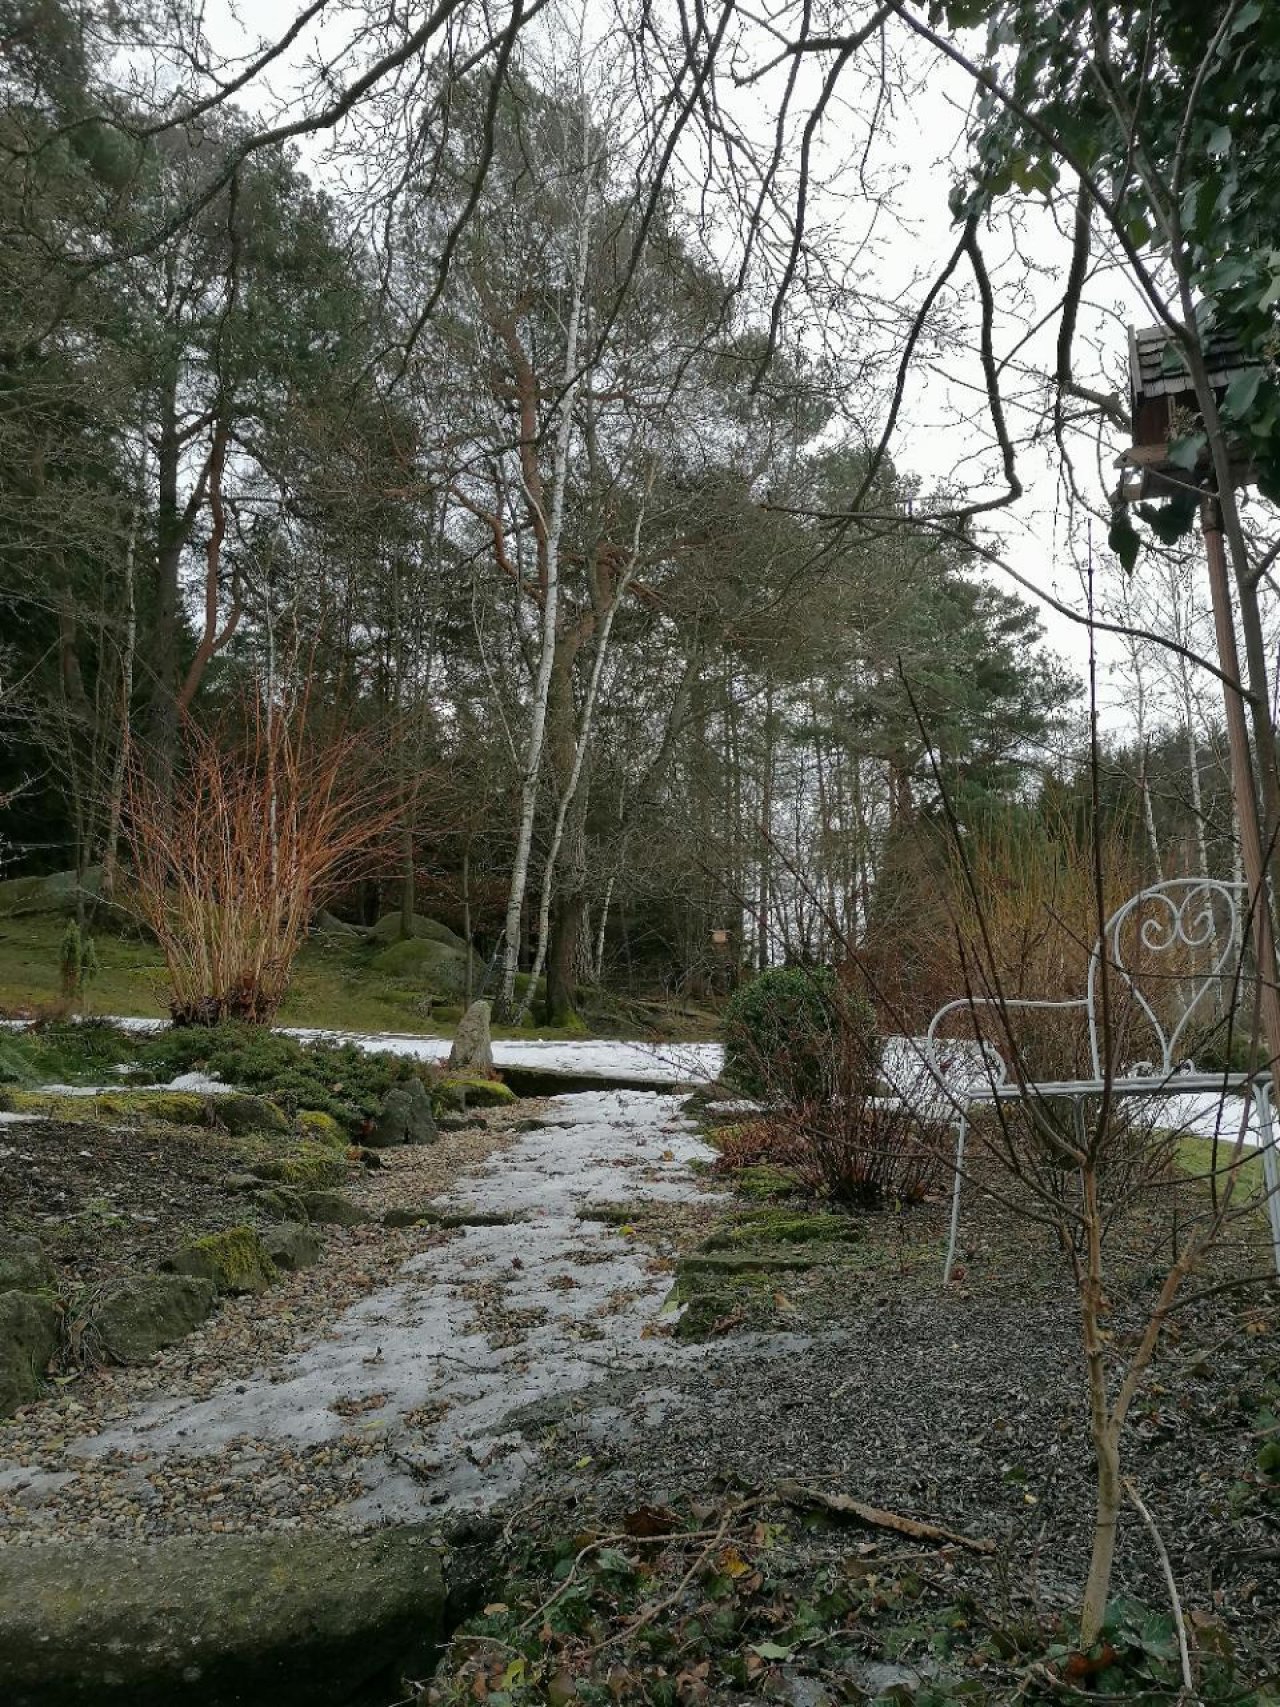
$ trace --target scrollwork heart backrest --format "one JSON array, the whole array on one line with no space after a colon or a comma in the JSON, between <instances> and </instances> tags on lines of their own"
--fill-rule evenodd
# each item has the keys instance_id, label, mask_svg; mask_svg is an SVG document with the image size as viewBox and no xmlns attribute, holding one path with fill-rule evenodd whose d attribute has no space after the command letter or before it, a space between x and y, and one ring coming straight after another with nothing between
<instances>
[{"instance_id":1,"label":"scrollwork heart backrest","mask_svg":"<svg viewBox=\"0 0 1280 1707\"><path fill-rule=\"evenodd\" d=\"M1179 1066L1193 1025L1205 1022L1237 998L1244 886L1212 879L1184 878L1156 884L1134 895L1112 914L1090 958L1087 1001L1090 1042L1095 1074L1102 1077L1106 1069L1106 1032L1108 1017L1113 1021L1112 1067L1126 1051L1150 1056L1154 1044L1156 1074L1168 1075Z\"/></svg>"}]
</instances>

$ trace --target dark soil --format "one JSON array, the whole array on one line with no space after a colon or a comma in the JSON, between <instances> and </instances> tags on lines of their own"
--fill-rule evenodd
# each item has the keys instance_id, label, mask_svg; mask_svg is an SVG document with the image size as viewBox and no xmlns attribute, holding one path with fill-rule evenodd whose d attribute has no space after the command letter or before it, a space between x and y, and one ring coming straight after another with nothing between
<instances>
[{"instance_id":1,"label":"dark soil","mask_svg":"<svg viewBox=\"0 0 1280 1707\"><path fill-rule=\"evenodd\" d=\"M7 1227L36 1234L54 1261L68 1290L104 1281L116 1273L154 1267L188 1237L245 1221L245 1201L226 1189L225 1180L265 1152L262 1139L239 1140L209 1131L165 1126L105 1126L93 1121L66 1123L50 1120L4 1126L0 1141L10 1151L0 1168L0 1238Z\"/></svg>"}]
</instances>

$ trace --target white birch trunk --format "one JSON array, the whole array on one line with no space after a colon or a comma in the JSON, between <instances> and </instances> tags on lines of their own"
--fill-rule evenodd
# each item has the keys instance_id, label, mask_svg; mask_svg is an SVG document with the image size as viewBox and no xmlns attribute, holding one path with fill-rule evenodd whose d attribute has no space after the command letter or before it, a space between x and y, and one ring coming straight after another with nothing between
<instances>
[{"instance_id":1,"label":"white birch trunk","mask_svg":"<svg viewBox=\"0 0 1280 1707\"><path fill-rule=\"evenodd\" d=\"M529 984L514 1022L519 1025L527 1010L533 990L544 969L550 936L550 913L553 894L555 870L563 840L566 821L579 787L583 765L593 729L595 707L615 615L635 573L643 515L642 510L636 519L629 561L615 588L613 596L601 620L578 731L570 774L558 802L552 837L544 865L539 902L538 931L535 959Z\"/></svg>"},{"instance_id":2,"label":"white birch trunk","mask_svg":"<svg viewBox=\"0 0 1280 1707\"><path fill-rule=\"evenodd\" d=\"M535 683L529 739L522 778L520 819L506 914L503 970L498 999L498 1014L505 1016L512 1014L520 941L520 932L539 789L549 693L556 649L559 593L559 544L563 521L574 407L581 380L578 349L585 294L593 204L593 188L588 176L580 215L573 293L567 329L562 392L554 451L550 513L546 523L546 582L542 613L539 662ZM586 157L588 138L584 111L584 167L590 164Z\"/></svg>"}]
</instances>

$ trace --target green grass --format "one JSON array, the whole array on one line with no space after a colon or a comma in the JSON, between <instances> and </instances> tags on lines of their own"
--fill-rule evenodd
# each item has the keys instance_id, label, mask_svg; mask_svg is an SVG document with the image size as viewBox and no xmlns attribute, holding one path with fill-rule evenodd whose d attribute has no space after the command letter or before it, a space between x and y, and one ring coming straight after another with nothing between
<instances>
[{"instance_id":1,"label":"green grass","mask_svg":"<svg viewBox=\"0 0 1280 1707\"><path fill-rule=\"evenodd\" d=\"M305 944L295 964L290 987L278 1016L278 1024L363 1032L391 1032L450 1038L455 1028L458 1005L434 1004L448 1009L449 1018L435 1017L413 979L390 978L371 963L384 944L353 938L315 938ZM60 915L49 913L0 918L0 1014L25 1014L60 1009L59 948L66 922ZM168 989L163 958L153 942L103 931L94 935L100 971L88 994L87 1012L124 1017L168 1017ZM651 1033L662 1012L645 1008L605 1005L585 1027L494 1027L495 1038L563 1041L590 1035L642 1037ZM715 1015L672 1013L660 1030L693 1038L714 1035Z\"/></svg>"},{"instance_id":2,"label":"green grass","mask_svg":"<svg viewBox=\"0 0 1280 1707\"><path fill-rule=\"evenodd\" d=\"M1184 1137L1179 1140L1175 1157L1177 1165L1183 1172L1205 1182L1207 1188L1213 1165L1213 1144L1208 1138ZM1250 1195L1261 1195L1265 1190L1264 1171L1261 1158L1255 1151L1246 1151L1240 1167L1232 1203L1244 1202ZM1234 1149L1234 1137L1219 1140L1217 1152L1217 1177L1220 1185L1225 1183Z\"/></svg>"}]
</instances>

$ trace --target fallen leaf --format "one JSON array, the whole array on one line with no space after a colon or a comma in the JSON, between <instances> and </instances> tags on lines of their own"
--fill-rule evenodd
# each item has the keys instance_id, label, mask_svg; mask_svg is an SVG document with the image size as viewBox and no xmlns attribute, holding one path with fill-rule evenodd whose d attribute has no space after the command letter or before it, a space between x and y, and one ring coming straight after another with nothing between
<instances>
[{"instance_id":1,"label":"fallen leaf","mask_svg":"<svg viewBox=\"0 0 1280 1707\"><path fill-rule=\"evenodd\" d=\"M665 1506L641 1505L624 1516L622 1526L627 1535L640 1538L654 1537L669 1534L678 1527L678 1518L674 1512Z\"/></svg>"}]
</instances>

